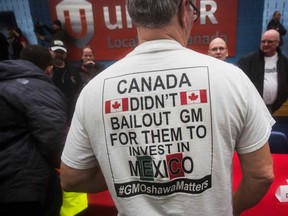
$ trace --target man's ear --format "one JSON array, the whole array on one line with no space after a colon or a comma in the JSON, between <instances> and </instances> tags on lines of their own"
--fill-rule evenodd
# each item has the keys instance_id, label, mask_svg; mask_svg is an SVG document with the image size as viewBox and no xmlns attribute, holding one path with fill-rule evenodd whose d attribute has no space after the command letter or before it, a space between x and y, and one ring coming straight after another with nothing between
<instances>
[{"instance_id":1,"label":"man's ear","mask_svg":"<svg viewBox=\"0 0 288 216\"><path fill-rule=\"evenodd\" d=\"M181 0L181 4L179 5L178 12L178 17L180 25L183 28L187 28L188 26L187 19L188 21L187 16L189 15L188 12L189 3L188 0Z\"/></svg>"}]
</instances>

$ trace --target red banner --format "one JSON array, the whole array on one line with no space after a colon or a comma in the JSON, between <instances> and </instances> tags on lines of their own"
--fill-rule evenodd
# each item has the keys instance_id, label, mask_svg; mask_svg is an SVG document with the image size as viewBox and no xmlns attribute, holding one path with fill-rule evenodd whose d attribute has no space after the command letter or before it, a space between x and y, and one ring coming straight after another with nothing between
<instances>
[{"instance_id":1,"label":"red banner","mask_svg":"<svg viewBox=\"0 0 288 216\"><path fill-rule=\"evenodd\" d=\"M68 52L69 59L78 61L81 57L81 48L88 43L94 47L96 60L117 60L121 58L137 46L138 43L136 30L126 9L125 0L99 0L95 1L91 0L49 0L52 19L60 19L69 37ZM198 0L197 5L201 12L199 20L194 24L188 44L188 47L196 51L206 54L208 49L209 42L216 37L221 37L226 40L230 56L234 56L236 47L237 12L238 0Z\"/></svg>"}]
</instances>

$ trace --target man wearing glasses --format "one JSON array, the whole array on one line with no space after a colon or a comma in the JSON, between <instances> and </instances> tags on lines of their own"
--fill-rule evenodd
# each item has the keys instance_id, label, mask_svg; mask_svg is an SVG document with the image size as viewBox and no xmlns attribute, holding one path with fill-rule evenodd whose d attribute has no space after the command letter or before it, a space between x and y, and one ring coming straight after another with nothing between
<instances>
[{"instance_id":1,"label":"man wearing glasses","mask_svg":"<svg viewBox=\"0 0 288 216\"><path fill-rule=\"evenodd\" d=\"M228 51L226 43L222 38L217 37L212 40L209 45L208 54L209 55L211 56L219 59L225 61L228 56Z\"/></svg>"},{"instance_id":2,"label":"man wearing glasses","mask_svg":"<svg viewBox=\"0 0 288 216\"><path fill-rule=\"evenodd\" d=\"M238 216L243 211L257 204L265 194L274 178L272 161L267 141L274 121L254 86L240 69L232 65L185 48L194 23L199 18L199 11L195 5L197 1L187 0L127 0L126 3L129 14L137 28L140 44L124 58L102 72L89 82L83 89L79 98L62 156L61 175L61 183L64 190L79 192L96 192L108 188L117 208L119 215L140 216L149 215L171 215L175 216L192 215ZM237 191L232 197L232 174L231 165L235 150L238 154L241 162L243 179Z\"/></svg>"},{"instance_id":3,"label":"man wearing glasses","mask_svg":"<svg viewBox=\"0 0 288 216\"><path fill-rule=\"evenodd\" d=\"M288 95L288 59L281 51L279 47L280 39L279 33L275 30L271 29L263 33L260 43L260 49L254 52L248 54L242 57L236 64L246 73L257 89L272 114L277 111L287 99Z\"/></svg>"},{"instance_id":4,"label":"man wearing glasses","mask_svg":"<svg viewBox=\"0 0 288 216\"><path fill-rule=\"evenodd\" d=\"M220 60L225 61L228 56L228 51L226 43L222 38L216 37L218 38L214 38L209 44L208 55L212 56L212 57L220 59Z\"/></svg>"}]
</instances>

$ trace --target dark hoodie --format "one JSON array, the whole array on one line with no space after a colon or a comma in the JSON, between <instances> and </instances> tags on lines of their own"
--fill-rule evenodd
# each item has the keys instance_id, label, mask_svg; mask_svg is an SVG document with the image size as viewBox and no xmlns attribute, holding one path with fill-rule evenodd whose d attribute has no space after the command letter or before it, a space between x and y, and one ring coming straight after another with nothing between
<instances>
[{"instance_id":1,"label":"dark hoodie","mask_svg":"<svg viewBox=\"0 0 288 216\"><path fill-rule=\"evenodd\" d=\"M9 60L0 62L0 111L1 109L0 121L0 203L27 202L40 202L44 205L47 201L47 189L55 168L59 168L61 155L64 145L67 131L66 120L66 107L63 95L59 89L55 87L47 75L39 68L32 63L24 60Z\"/></svg>"}]
</instances>

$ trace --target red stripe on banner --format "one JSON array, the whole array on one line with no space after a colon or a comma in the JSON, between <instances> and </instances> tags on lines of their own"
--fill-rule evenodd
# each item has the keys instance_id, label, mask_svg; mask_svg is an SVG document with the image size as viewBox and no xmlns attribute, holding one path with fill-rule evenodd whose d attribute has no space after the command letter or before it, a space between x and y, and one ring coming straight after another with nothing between
<instances>
[{"instance_id":1,"label":"red stripe on banner","mask_svg":"<svg viewBox=\"0 0 288 216\"><path fill-rule=\"evenodd\" d=\"M185 92L180 92L180 95L181 105L187 105L187 93Z\"/></svg>"},{"instance_id":2,"label":"red stripe on banner","mask_svg":"<svg viewBox=\"0 0 288 216\"><path fill-rule=\"evenodd\" d=\"M122 98L122 111L128 111L129 110L128 103L128 98Z\"/></svg>"},{"instance_id":3,"label":"red stripe on banner","mask_svg":"<svg viewBox=\"0 0 288 216\"><path fill-rule=\"evenodd\" d=\"M111 101L106 101L105 104L105 114L110 113L111 113Z\"/></svg>"},{"instance_id":4,"label":"red stripe on banner","mask_svg":"<svg viewBox=\"0 0 288 216\"><path fill-rule=\"evenodd\" d=\"M200 90L200 97L201 103L207 103L207 94L206 90Z\"/></svg>"}]
</instances>

